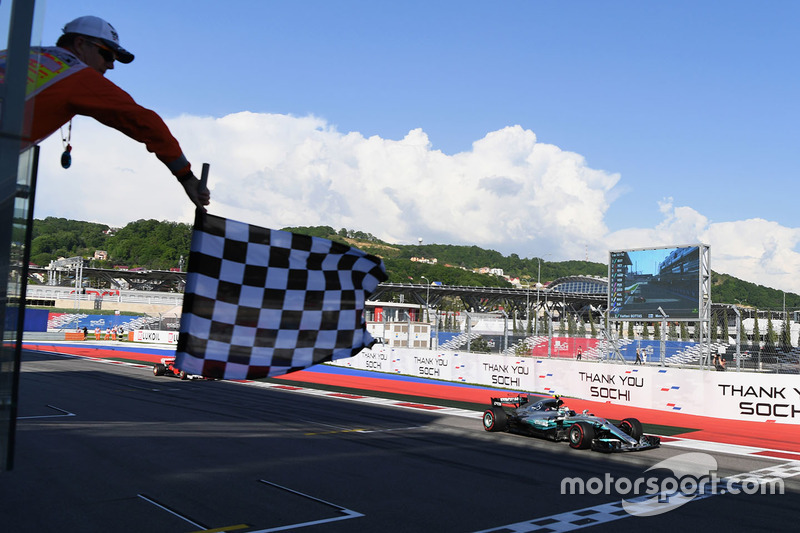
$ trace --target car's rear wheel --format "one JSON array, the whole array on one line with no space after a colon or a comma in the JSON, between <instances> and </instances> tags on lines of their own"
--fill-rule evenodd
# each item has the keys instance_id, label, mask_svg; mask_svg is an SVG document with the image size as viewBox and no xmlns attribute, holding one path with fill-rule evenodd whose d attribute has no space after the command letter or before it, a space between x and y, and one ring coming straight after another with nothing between
<instances>
[{"instance_id":1,"label":"car's rear wheel","mask_svg":"<svg viewBox=\"0 0 800 533\"><path fill-rule=\"evenodd\" d=\"M166 367L165 365L160 363L156 363L153 367L153 374L156 376L161 376L165 375L166 371Z\"/></svg>"},{"instance_id":2,"label":"car's rear wheel","mask_svg":"<svg viewBox=\"0 0 800 533\"><path fill-rule=\"evenodd\" d=\"M590 448L595 435L594 427L590 423L584 422L577 422L572 425L569 431L569 446L575 449L586 449Z\"/></svg>"},{"instance_id":3,"label":"car's rear wheel","mask_svg":"<svg viewBox=\"0 0 800 533\"><path fill-rule=\"evenodd\" d=\"M619 423L619 428L634 439L638 441L642 437L643 433L642 425L638 419L634 418L626 418Z\"/></svg>"},{"instance_id":4,"label":"car's rear wheel","mask_svg":"<svg viewBox=\"0 0 800 533\"><path fill-rule=\"evenodd\" d=\"M485 430L492 432L503 431L506 429L508 421L508 416L502 408L497 407L493 407L486 410L483 415L483 425Z\"/></svg>"}]
</instances>

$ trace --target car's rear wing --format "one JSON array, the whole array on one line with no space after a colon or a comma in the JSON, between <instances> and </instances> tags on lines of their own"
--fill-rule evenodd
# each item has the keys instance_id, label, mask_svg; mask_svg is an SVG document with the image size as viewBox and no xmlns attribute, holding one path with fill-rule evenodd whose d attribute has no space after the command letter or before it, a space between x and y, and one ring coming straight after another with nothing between
<instances>
[{"instance_id":1,"label":"car's rear wing","mask_svg":"<svg viewBox=\"0 0 800 533\"><path fill-rule=\"evenodd\" d=\"M507 397L491 398L492 405L496 406L501 407L505 404L510 404L514 405L518 407L525 404L529 402L529 398L527 394L514 397Z\"/></svg>"}]
</instances>

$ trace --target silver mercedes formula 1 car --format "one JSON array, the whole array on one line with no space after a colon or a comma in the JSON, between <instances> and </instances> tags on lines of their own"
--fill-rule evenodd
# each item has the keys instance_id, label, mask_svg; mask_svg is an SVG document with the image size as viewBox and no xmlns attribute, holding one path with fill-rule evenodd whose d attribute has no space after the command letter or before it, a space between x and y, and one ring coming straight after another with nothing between
<instances>
[{"instance_id":1,"label":"silver mercedes formula 1 car","mask_svg":"<svg viewBox=\"0 0 800 533\"><path fill-rule=\"evenodd\" d=\"M484 412L482 420L485 431L505 431L545 438L556 441L568 440L571 447L577 449L588 449L608 453L615 452L640 451L660 447L660 440L658 436L643 435L642 424L636 418L627 418L616 424L591 414L586 410L579 414L565 406L563 401L558 397L538 399L524 395L507 398L492 398L492 406Z\"/></svg>"}]
</instances>

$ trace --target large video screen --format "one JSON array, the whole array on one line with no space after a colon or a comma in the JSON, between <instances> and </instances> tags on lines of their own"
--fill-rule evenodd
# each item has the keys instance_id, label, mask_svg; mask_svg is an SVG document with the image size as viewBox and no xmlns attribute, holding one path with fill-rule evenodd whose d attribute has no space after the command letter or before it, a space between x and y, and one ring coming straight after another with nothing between
<instances>
[{"instance_id":1,"label":"large video screen","mask_svg":"<svg viewBox=\"0 0 800 533\"><path fill-rule=\"evenodd\" d=\"M609 295L608 306L610 319L625 320L660 320L662 316L659 307L665 313L670 321L681 320L695 321L699 319L700 309L700 245L690 245L677 247L611 251L609 263Z\"/></svg>"}]
</instances>

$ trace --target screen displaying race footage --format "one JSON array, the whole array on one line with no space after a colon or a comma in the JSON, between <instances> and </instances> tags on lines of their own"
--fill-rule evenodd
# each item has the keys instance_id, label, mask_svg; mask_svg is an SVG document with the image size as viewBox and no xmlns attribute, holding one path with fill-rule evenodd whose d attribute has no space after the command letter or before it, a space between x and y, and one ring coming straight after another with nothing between
<instances>
[{"instance_id":1,"label":"screen displaying race footage","mask_svg":"<svg viewBox=\"0 0 800 533\"><path fill-rule=\"evenodd\" d=\"M660 309L672 320L698 320L700 305L700 245L677 247L614 251L610 251L609 268L609 297L608 306L610 319L635 320L660 320L663 316Z\"/></svg>"}]
</instances>

